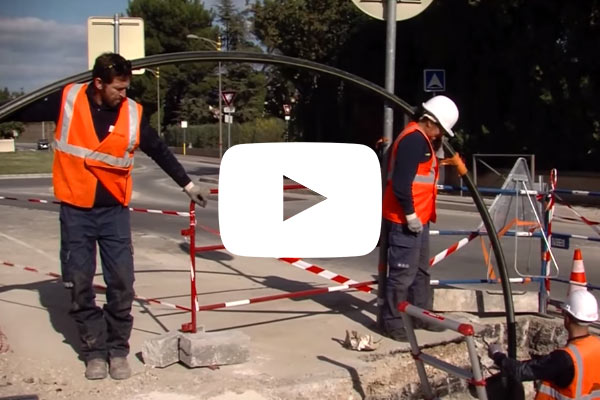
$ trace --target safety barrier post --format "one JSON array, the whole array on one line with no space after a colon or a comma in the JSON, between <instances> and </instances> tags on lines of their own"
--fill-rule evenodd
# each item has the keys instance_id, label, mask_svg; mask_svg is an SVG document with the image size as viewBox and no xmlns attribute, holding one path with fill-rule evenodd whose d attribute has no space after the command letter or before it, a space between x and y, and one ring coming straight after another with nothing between
<instances>
[{"instance_id":1,"label":"safety barrier post","mask_svg":"<svg viewBox=\"0 0 600 400\"><path fill-rule=\"evenodd\" d=\"M540 282L539 295L539 302L538 311L543 314L547 314L547 307L550 296L550 280L548 277L550 274L552 237L552 220L554 215L555 199L555 194L557 179L557 169L552 169L550 173L550 181L549 188L540 182L542 186L540 191L544 193L542 196L543 218L543 224L542 228L547 238L547 244L542 236L541 243L542 257L540 275L547 278Z\"/></svg>"},{"instance_id":2,"label":"safety barrier post","mask_svg":"<svg viewBox=\"0 0 600 400\"><path fill-rule=\"evenodd\" d=\"M550 193L544 193L541 197L541 202L543 213L542 226L541 228L548 238L550 240L549 231L549 222L550 212L549 207L551 203ZM547 278L539 283L538 300L538 311L544 315L547 311L547 304L549 295L548 291L549 285ZM549 249L543 237L540 240L541 255L540 274L543 277L547 275L548 269L548 265L550 260L549 253Z\"/></svg>"},{"instance_id":3,"label":"safety barrier post","mask_svg":"<svg viewBox=\"0 0 600 400\"><path fill-rule=\"evenodd\" d=\"M473 338L474 332L473 325L456 321L420 308L412 305L405 300L398 305L404 324L411 347L411 353L415 362L423 390L426 399L433 399L433 392L427 377L424 366L425 363L449 373L453 375L466 380L475 386L478 398L482 400L487 400L487 394L485 388L485 383L480 365ZM471 366L471 370L461 368L427 354L420 352L411 317L419 319L429 324L437 325L457 332L465 336Z\"/></svg>"},{"instance_id":4,"label":"safety barrier post","mask_svg":"<svg viewBox=\"0 0 600 400\"><path fill-rule=\"evenodd\" d=\"M181 331L186 332L197 333L197 324L196 319L198 307L197 294L195 280L196 269L195 266L196 251L195 246L195 229L196 225L195 212L195 203L191 200L189 209L190 211L190 224L188 229L181 229L181 235L185 236L189 236L190 250L189 248L190 258L190 270L191 292L191 322L182 324Z\"/></svg>"}]
</instances>

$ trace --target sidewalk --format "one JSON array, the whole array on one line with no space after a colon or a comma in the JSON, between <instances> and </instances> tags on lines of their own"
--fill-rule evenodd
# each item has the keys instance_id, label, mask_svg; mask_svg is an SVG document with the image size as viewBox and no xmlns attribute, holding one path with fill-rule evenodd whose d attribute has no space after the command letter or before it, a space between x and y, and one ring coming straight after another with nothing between
<instances>
[{"instance_id":1,"label":"sidewalk","mask_svg":"<svg viewBox=\"0 0 600 400\"><path fill-rule=\"evenodd\" d=\"M0 266L0 330L6 335L11 351L0 355L0 392L2 396L35 393L44 399L96 399L119 398L123 400L161 399L355 399L402 390L418 380L412 359L407 353L408 345L383 338L379 349L373 352L359 352L346 349L341 344L347 330L382 338L374 330L376 295L357 291L329 293L308 298L288 299L199 313L198 322L208 331L239 330L251 337L250 360L244 364L224 366L216 370L205 368L188 369L179 363L163 369L147 368L138 356L146 339L180 328L182 323L190 322L190 315L165 306L151 306L140 301L134 304L134 329L132 334L130 359L135 375L127 381L86 381L83 375L84 365L77 357L77 336L75 327L68 315L69 303L68 293L57 280L43 273L59 271L58 253L59 237L57 212L0 206L0 219L4 222L0 232L0 262L16 263L15 267ZM223 251L196 258L197 286L201 305L256 297L337 284L275 260L235 257ZM189 256L180 236L158 237L134 231L137 294L158 299L164 302L189 306ZM455 332L433 333L418 330L419 343L426 346L458 339ZM357 281L372 280L377 266L366 267L362 276L352 276ZM457 354L448 356L456 361L467 357L462 347ZM24 266L36 267L41 273L25 271ZM104 303L104 295L99 292L96 301ZM102 277L98 276L96 282L102 284Z\"/></svg>"}]
</instances>

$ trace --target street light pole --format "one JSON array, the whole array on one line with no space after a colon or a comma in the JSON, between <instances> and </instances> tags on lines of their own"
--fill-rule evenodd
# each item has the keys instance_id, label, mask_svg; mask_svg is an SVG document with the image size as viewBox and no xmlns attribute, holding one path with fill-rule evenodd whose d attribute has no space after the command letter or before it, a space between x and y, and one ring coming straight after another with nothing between
<instances>
[{"instance_id":1,"label":"street light pole","mask_svg":"<svg viewBox=\"0 0 600 400\"><path fill-rule=\"evenodd\" d=\"M222 112L222 90L221 67L221 63L219 60L218 67L218 88L219 114L218 113L219 119L219 158L222 158L222 138L223 134L222 129L222 121L223 117Z\"/></svg>"},{"instance_id":2,"label":"street light pole","mask_svg":"<svg viewBox=\"0 0 600 400\"><path fill-rule=\"evenodd\" d=\"M149 68L145 68L154 75L156 79L157 104L157 130L159 137L162 137L161 130L161 113L160 90L160 72L159 67L156 67L156 71Z\"/></svg>"},{"instance_id":3,"label":"street light pole","mask_svg":"<svg viewBox=\"0 0 600 400\"><path fill-rule=\"evenodd\" d=\"M160 91L160 82L159 67L157 67L156 70L157 93L157 123L158 133L159 137L162 137L161 130L161 112Z\"/></svg>"},{"instance_id":4,"label":"street light pole","mask_svg":"<svg viewBox=\"0 0 600 400\"><path fill-rule=\"evenodd\" d=\"M219 149L219 158L222 158L223 152L223 135L222 124L223 120L222 105L222 81L221 60L218 63L218 94L219 110L218 114L219 118L219 141L218 145ZM194 34L189 34L186 36L188 39L199 40L204 41L213 45L216 50L220 52L221 50L221 38L219 34L217 42L204 37L198 36Z\"/></svg>"}]
</instances>

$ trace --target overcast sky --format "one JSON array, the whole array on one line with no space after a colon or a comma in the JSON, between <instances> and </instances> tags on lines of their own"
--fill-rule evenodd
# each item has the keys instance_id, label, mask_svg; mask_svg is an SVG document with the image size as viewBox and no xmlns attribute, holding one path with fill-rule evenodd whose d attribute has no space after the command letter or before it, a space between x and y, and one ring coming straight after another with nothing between
<instances>
[{"instance_id":1,"label":"overcast sky","mask_svg":"<svg viewBox=\"0 0 600 400\"><path fill-rule=\"evenodd\" d=\"M117 13L125 13L129 0L0 0L0 89L6 87L12 91L22 90L29 92L74 74L87 70L87 19L91 16L103 16L110 17ZM219 0L204 0L205 8L212 8ZM241 6L245 4L245 0L234 0L234 4Z\"/></svg>"}]
</instances>

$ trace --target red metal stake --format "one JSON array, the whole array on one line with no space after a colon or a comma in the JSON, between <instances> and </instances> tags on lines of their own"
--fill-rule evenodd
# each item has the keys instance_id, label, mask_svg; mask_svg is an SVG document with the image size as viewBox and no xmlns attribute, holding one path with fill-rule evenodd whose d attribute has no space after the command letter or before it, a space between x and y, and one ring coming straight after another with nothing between
<instances>
[{"instance_id":1,"label":"red metal stake","mask_svg":"<svg viewBox=\"0 0 600 400\"><path fill-rule=\"evenodd\" d=\"M190 250L189 248L190 256L190 269L191 291L191 322L182 324L181 330L184 332L196 333L197 329L196 316L198 308L197 295L195 280L195 275L196 271L195 266L196 251L195 246L195 228L196 224L195 213L195 203L190 200L190 227L187 229L182 229L181 234L190 238Z\"/></svg>"}]
</instances>

